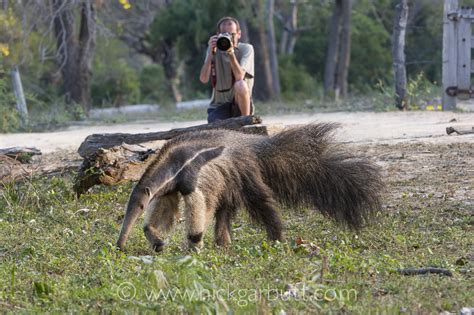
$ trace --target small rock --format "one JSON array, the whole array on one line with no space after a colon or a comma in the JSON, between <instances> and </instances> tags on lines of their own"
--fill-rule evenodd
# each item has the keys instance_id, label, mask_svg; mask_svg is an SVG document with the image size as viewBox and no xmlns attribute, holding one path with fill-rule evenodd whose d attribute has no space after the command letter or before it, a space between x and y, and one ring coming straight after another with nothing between
<instances>
[{"instance_id":1,"label":"small rock","mask_svg":"<svg viewBox=\"0 0 474 315\"><path fill-rule=\"evenodd\" d=\"M133 260L137 260L142 262L146 264L150 264L153 263L154 257L155 256L145 255L143 256L129 256L126 258Z\"/></svg>"}]
</instances>

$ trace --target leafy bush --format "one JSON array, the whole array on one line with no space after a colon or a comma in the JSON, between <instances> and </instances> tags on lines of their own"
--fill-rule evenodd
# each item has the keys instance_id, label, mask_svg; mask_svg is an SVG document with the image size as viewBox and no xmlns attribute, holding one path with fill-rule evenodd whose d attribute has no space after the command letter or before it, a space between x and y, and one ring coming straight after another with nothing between
<instances>
[{"instance_id":1,"label":"leafy bush","mask_svg":"<svg viewBox=\"0 0 474 315\"><path fill-rule=\"evenodd\" d=\"M153 64L145 67L141 71L139 80L140 84L140 90L142 97L142 102L157 103L161 104L165 103L172 102L173 98L167 81L165 77L164 70L162 66L157 64Z\"/></svg>"},{"instance_id":2,"label":"leafy bush","mask_svg":"<svg viewBox=\"0 0 474 315\"><path fill-rule=\"evenodd\" d=\"M351 47L351 58L348 77L350 90L366 93L370 92L379 79L385 82L391 82L392 78L392 64L390 48L390 35L379 21L368 15L363 11L355 11L353 17L353 21Z\"/></svg>"},{"instance_id":3,"label":"leafy bush","mask_svg":"<svg viewBox=\"0 0 474 315\"><path fill-rule=\"evenodd\" d=\"M281 56L279 60L279 73L282 95L285 100L292 100L306 98L310 98L316 96L315 93L317 84L316 80L308 73L303 65L296 65L291 57L285 56Z\"/></svg>"},{"instance_id":4,"label":"leafy bush","mask_svg":"<svg viewBox=\"0 0 474 315\"><path fill-rule=\"evenodd\" d=\"M414 110L425 109L432 110L437 110L441 105L436 103L439 99L439 87L434 83L429 80L423 72L419 72L416 76L407 78L407 89L406 93L407 103L407 110ZM374 87L381 92L381 103L376 106L379 109L395 109L395 91L393 85L386 85L381 79ZM387 104L387 100L392 100L392 103Z\"/></svg>"},{"instance_id":5,"label":"leafy bush","mask_svg":"<svg viewBox=\"0 0 474 315\"><path fill-rule=\"evenodd\" d=\"M140 91L138 74L136 70L132 65L129 58L129 50L123 43L115 39L105 39L97 46L93 66L93 78L91 88L91 95L94 106L112 105L117 106L136 103L140 102Z\"/></svg>"},{"instance_id":6,"label":"leafy bush","mask_svg":"<svg viewBox=\"0 0 474 315\"><path fill-rule=\"evenodd\" d=\"M118 60L113 67L102 68L103 72L96 71L91 89L91 95L94 104L98 105L111 104L115 106L137 103L140 99L140 92L138 78L136 72L122 60Z\"/></svg>"},{"instance_id":7,"label":"leafy bush","mask_svg":"<svg viewBox=\"0 0 474 315\"><path fill-rule=\"evenodd\" d=\"M407 83L408 106L412 109L420 109L434 97L438 96L439 91L439 87L435 84L428 80L424 72L419 72L414 78L410 78Z\"/></svg>"}]
</instances>

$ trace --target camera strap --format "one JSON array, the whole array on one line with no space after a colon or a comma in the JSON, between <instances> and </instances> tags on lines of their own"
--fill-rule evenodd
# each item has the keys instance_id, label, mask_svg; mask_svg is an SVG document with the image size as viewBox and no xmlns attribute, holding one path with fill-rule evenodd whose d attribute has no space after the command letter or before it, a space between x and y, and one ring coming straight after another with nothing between
<instances>
[{"instance_id":1,"label":"camera strap","mask_svg":"<svg viewBox=\"0 0 474 315\"><path fill-rule=\"evenodd\" d=\"M216 88L217 82L216 70L214 58L211 62L211 79L212 87L215 88Z\"/></svg>"}]
</instances>

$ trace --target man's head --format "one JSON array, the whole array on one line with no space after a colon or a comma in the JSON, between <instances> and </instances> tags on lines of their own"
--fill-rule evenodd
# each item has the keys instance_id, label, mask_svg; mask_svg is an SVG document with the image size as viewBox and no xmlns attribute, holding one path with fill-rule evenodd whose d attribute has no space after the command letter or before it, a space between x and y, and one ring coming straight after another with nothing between
<instances>
[{"instance_id":1,"label":"man's head","mask_svg":"<svg viewBox=\"0 0 474 315\"><path fill-rule=\"evenodd\" d=\"M241 36L241 32L240 25L237 19L229 16L227 16L220 19L217 24L217 34L226 32L232 34L234 39L234 45L237 45L239 40Z\"/></svg>"}]
</instances>

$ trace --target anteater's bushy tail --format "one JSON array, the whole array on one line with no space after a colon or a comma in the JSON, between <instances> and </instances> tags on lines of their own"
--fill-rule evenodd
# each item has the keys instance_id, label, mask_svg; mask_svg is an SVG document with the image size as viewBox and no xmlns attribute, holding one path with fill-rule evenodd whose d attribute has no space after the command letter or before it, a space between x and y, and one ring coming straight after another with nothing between
<instances>
[{"instance_id":1,"label":"anteater's bushy tail","mask_svg":"<svg viewBox=\"0 0 474 315\"><path fill-rule=\"evenodd\" d=\"M367 220L373 217L373 213L381 208L381 194L384 187L381 177L379 167L365 158L359 158L340 147L333 139L333 132L337 124L314 124L288 129L266 140L265 145L257 147L257 153L261 161L261 167L266 184L270 186L281 203L289 205L298 205L314 207L339 222L344 223L351 227L358 228Z\"/></svg>"}]
</instances>

